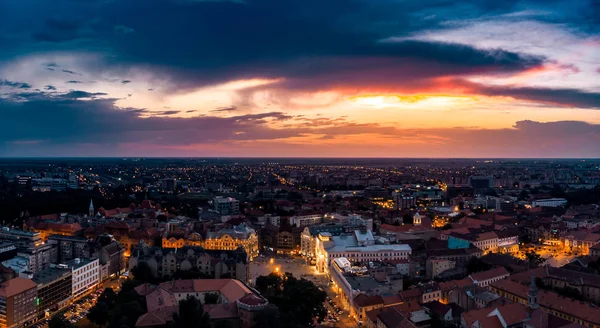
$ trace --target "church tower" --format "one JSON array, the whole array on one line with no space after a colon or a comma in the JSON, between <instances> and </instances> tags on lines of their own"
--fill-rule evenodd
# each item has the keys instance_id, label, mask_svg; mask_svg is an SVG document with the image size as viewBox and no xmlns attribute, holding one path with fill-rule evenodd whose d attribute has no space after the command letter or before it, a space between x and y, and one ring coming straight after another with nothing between
<instances>
[{"instance_id":1,"label":"church tower","mask_svg":"<svg viewBox=\"0 0 600 328\"><path fill-rule=\"evenodd\" d=\"M422 221L421 215L417 212L413 217L413 225L417 226L420 225L421 225Z\"/></svg>"},{"instance_id":2,"label":"church tower","mask_svg":"<svg viewBox=\"0 0 600 328\"><path fill-rule=\"evenodd\" d=\"M93 206L93 201L94 200L90 199L90 202L88 215L91 217L92 217L95 215L94 204Z\"/></svg>"},{"instance_id":3,"label":"church tower","mask_svg":"<svg viewBox=\"0 0 600 328\"><path fill-rule=\"evenodd\" d=\"M535 283L535 278L532 274L531 281L528 293L528 306L533 309L537 309L539 307L538 300L539 292Z\"/></svg>"}]
</instances>

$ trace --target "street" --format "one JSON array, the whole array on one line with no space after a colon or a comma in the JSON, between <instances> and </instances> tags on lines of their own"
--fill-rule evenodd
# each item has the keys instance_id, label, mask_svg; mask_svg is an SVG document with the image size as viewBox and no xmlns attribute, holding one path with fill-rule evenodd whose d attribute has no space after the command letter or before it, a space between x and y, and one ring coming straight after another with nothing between
<instances>
[{"instance_id":1,"label":"street","mask_svg":"<svg viewBox=\"0 0 600 328\"><path fill-rule=\"evenodd\" d=\"M331 321L328 317L322 324L329 327L356 327L357 323L350 318L348 311L343 311L340 315L341 306L338 295L336 295L326 276L317 272L314 266L309 266L304 259L298 258L292 258L288 256L276 256L270 257L261 255L253 260L250 265L250 284L254 284L257 277L263 275L267 275L271 273L283 273L287 272L291 273L294 277L308 279L325 291L330 301L325 302L325 307L331 315ZM334 321L336 316L340 321Z\"/></svg>"}]
</instances>

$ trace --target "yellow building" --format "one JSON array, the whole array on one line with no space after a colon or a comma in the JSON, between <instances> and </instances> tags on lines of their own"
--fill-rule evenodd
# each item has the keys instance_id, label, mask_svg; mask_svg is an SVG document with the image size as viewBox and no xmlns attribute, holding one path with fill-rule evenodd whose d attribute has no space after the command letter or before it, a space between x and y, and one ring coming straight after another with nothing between
<instances>
[{"instance_id":1,"label":"yellow building","mask_svg":"<svg viewBox=\"0 0 600 328\"><path fill-rule=\"evenodd\" d=\"M241 224L230 229L223 229L214 232L208 231L205 240L199 233L192 233L186 238L162 237L162 248L181 248L185 246L200 246L208 250L234 250L242 246L251 260L258 255L258 238L255 231L244 224Z\"/></svg>"}]
</instances>

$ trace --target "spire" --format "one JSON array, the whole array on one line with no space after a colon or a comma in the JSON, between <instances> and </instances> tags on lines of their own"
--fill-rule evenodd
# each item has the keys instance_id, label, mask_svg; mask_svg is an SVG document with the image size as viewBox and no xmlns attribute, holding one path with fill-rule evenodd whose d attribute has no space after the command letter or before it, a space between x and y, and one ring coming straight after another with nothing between
<instances>
[{"instance_id":1,"label":"spire","mask_svg":"<svg viewBox=\"0 0 600 328\"><path fill-rule=\"evenodd\" d=\"M538 301L538 297L539 293L535 282L535 276L531 275L531 281L528 294L528 306L533 309L537 309L539 306Z\"/></svg>"},{"instance_id":2,"label":"spire","mask_svg":"<svg viewBox=\"0 0 600 328\"><path fill-rule=\"evenodd\" d=\"M93 201L94 200L90 199L89 212L89 216L94 216L95 211L94 208Z\"/></svg>"}]
</instances>

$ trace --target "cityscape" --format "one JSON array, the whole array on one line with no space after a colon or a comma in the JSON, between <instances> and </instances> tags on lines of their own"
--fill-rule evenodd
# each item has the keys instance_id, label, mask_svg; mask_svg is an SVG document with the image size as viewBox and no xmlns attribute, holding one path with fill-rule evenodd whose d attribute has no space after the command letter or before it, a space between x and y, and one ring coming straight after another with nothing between
<instances>
[{"instance_id":1,"label":"cityscape","mask_svg":"<svg viewBox=\"0 0 600 328\"><path fill-rule=\"evenodd\" d=\"M600 327L600 237L600 160L434 159L252 159L100 158L12 159L0 159L0 204L3 224L0 231L2 327L169 327L190 324L201 327L399 327L495 327L510 319L518 327Z\"/></svg>"},{"instance_id":2,"label":"cityscape","mask_svg":"<svg viewBox=\"0 0 600 328\"><path fill-rule=\"evenodd\" d=\"M0 0L0 328L600 328L600 0Z\"/></svg>"}]
</instances>

